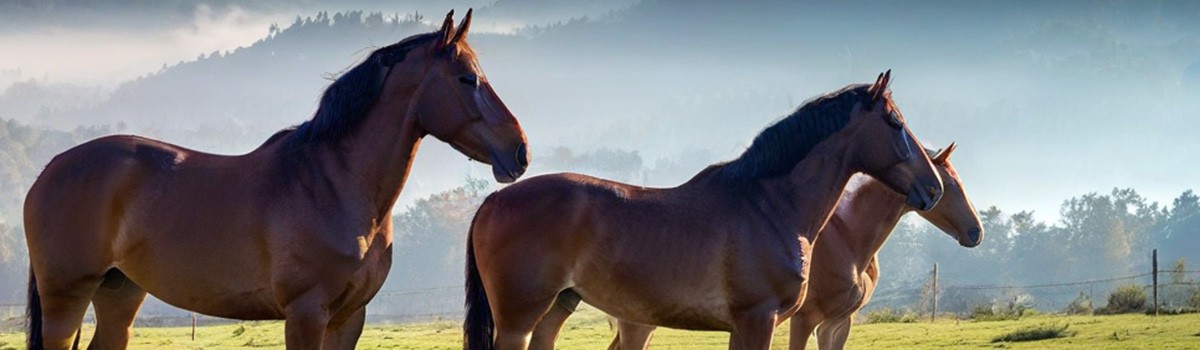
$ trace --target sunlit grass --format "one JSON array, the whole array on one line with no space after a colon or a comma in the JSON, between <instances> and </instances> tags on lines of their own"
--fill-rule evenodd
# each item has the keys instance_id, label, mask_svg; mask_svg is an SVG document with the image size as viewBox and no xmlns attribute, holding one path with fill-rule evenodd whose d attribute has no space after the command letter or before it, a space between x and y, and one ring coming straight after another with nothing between
<instances>
[{"instance_id":1,"label":"sunlit grass","mask_svg":"<svg viewBox=\"0 0 1200 350\"><path fill-rule=\"evenodd\" d=\"M1094 350L1101 349L1200 349L1200 314L1191 314L1153 317L1139 314L1109 316L1080 316L1040 315L1014 320L983 322L940 320L936 322L871 324L855 326L847 347L854 349L1016 348L1021 349L1071 348ZM236 324L200 327L193 342L190 327L164 328L136 328L131 349L284 349L282 322L244 322ZM461 349L461 327L457 322L442 321L407 325L368 325L359 344L359 349ZM581 307L564 328L558 344L560 349L595 349L607 347L613 334L606 317L593 309ZM656 333L652 343L652 349L727 349L728 334L719 332L693 332L665 329ZM1051 339L993 343L994 338L1045 325L1069 325L1070 332ZM21 333L0 334L0 349L23 349L24 337ZM786 349L786 324L777 329L774 349ZM84 341L90 338L90 326L85 332Z\"/></svg>"}]
</instances>

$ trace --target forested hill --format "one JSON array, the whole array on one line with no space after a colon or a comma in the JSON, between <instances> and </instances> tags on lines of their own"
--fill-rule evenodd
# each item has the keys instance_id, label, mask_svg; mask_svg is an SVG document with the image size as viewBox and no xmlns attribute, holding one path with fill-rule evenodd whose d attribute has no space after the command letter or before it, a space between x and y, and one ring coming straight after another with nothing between
<instances>
[{"instance_id":1,"label":"forested hill","mask_svg":"<svg viewBox=\"0 0 1200 350\"><path fill-rule=\"evenodd\" d=\"M202 54L194 60L164 67L156 73L122 84L114 90L108 100L90 108L67 111L54 111L38 116L39 121L51 125L101 125L125 122L134 130L155 137L168 139L201 149L227 152L244 151L262 141L261 135L308 119L315 108L321 89L329 83L329 79L355 64L375 47L388 45L414 33L432 30L419 22L415 15L386 17L380 13L356 12L331 14L323 12L314 17L298 18L291 24L272 28L269 36L249 46L231 51Z\"/></svg>"}]
</instances>

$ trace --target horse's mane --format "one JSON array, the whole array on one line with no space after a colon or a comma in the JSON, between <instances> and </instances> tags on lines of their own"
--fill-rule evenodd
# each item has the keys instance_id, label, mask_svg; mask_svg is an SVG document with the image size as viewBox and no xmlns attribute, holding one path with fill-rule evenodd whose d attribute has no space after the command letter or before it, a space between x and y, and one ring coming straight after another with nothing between
<instances>
[{"instance_id":1,"label":"horse's mane","mask_svg":"<svg viewBox=\"0 0 1200 350\"><path fill-rule=\"evenodd\" d=\"M395 44L375 50L364 60L344 73L326 88L313 118L297 126L281 131L266 142L283 137L286 143L285 148L301 148L307 145L339 140L365 119L367 110L376 102L381 91L384 77L379 74L381 70L403 60L406 53L413 48L431 41L438 37L436 32L411 36ZM290 129L294 130L288 134L283 132Z\"/></svg>"},{"instance_id":2,"label":"horse's mane","mask_svg":"<svg viewBox=\"0 0 1200 350\"><path fill-rule=\"evenodd\" d=\"M778 177L786 174L798 163L805 158L816 145L842 129L848 124L851 112L856 103L870 103L869 84L854 84L814 98L804 103L796 111L772 124L759 133L745 152L735 159L717 167L717 176L723 180L736 183L763 178Z\"/></svg>"}]
</instances>

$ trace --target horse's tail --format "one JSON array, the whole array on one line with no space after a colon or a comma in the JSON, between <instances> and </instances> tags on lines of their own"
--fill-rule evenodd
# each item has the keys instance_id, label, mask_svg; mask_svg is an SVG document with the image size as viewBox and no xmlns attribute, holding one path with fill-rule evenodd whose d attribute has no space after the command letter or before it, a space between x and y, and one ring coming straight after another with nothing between
<instances>
[{"instance_id":1,"label":"horse's tail","mask_svg":"<svg viewBox=\"0 0 1200 350\"><path fill-rule=\"evenodd\" d=\"M27 348L31 350L44 350L42 326L42 314L40 298L37 287L36 280L32 267L29 269L29 279L27 289L27 307L26 311L27 343Z\"/></svg>"},{"instance_id":2,"label":"horse's tail","mask_svg":"<svg viewBox=\"0 0 1200 350\"><path fill-rule=\"evenodd\" d=\"M466 280L465 284L466 296L465 304L466 310L466 319L464 323L464 350L489 350L493 349L495 325L489 302L485 291L477 265L472 240L476 223L479 219L478 211L472 221L467 240L466 273ZM485 200L484 205L489 201Z\"/></svg>"}]
</instances>

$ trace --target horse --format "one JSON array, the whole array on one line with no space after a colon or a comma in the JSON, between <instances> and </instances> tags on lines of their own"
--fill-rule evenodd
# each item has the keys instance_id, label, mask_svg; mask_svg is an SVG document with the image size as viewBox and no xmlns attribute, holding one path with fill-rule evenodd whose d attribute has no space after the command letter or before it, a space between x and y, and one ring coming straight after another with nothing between
<instances>
[{"instance_id":1,"label":"horse","mask_svg":"<svg viewBox=\"0 0 1200 350\"><path fill-rule=\"evenodd\" d=\"M873 84L853 84L811 100L760 133L745 152L735 160L708 167L683 184L673 188L646 188L570 173L535 176L488 195L477 212L468 235L465 336L466 349L498 349L553 348L554 336L577 303L582 300L613 316L633 322L694 330L731 331L731 349L769 349L773 327L796 311L804 298L812 243L830 215L850 177L859 171L873 176L906 197L907 205L929 210L941 197L942 183L918 140L912 134L887 90L890 72L880 74Z\"/></svg>"},{"instance_id":2,"label":"horse","mask_svg":"<svg viewBox=\"0 0 1200 350\"><path fill-rule=\"evenodd\" d=\"M835 216L827 226L823 239L814 249L813 279L809 287L809 298L791 319L789 341L789 349L804 349L811 334L816 328L819 349L843 349L851 328L854 315L869 302L880 278L880 272L877 254L901 217L914 209L903 204L896 194L871 179L864 179L843 201L852 202L845 205L839 205ZM968 249L982 244L984 230L978 214L966 193L960 177L948 158L956 147L953 143L932 158L940 173L945 190L942 198L932 210L916 213Z\"/></svg>"},{"instance_id":3,"label":"horse","mask_svg":"<svg viewBox=\"0 0 1200 350\"><path fill-rule=\"evenodd\" d=\"M819 349L843 349L849 333L853 316L869 301L880 277L876 255L901 218L914 209L904 204L904 199L886 186L869 177L858 175L848 184L834 213L820 235L820 241L814 245L808 294L799 311L790 318L789 349L805 349L809 336L817 329ZM982 224L949 157L956 148L953 143L937 153L926 149L942 179L945 191L933 210L916 212L967 248L974 247L981 243L983 232ZM617 320L618 333L608 349L646 349L655 327Z\"/></svg>"},{"instance_id":4,"label":"horse","mask_svg":"<svg viewBox=\"0 0 1200 350\"><path fill-rule=\"evenodd\" d=\"M524 131L490 85L466 40L472 16L469 10L456 31L451 10L437 32L417 34L377 50L336 79L323 93L313 119L277 133L256 149L240 156L213 155L138 136L108 136L82 144L55 156L31 187L24 204L24 219L30 256L28 346L33 349L66 349L78 344L80 325L90 302L95 308L96 332L90 348L126 348L136 313L148 293L174 306L212 316L245 320L284 320L287 349L351 349L362 332L366 305L382 286L390 267L393 235L391 212L407 178L420 142L427 134L444 141L468 157L490 165L498 182L513 182L524 173L529 161Z\"/></svg>"}]
</instances>

